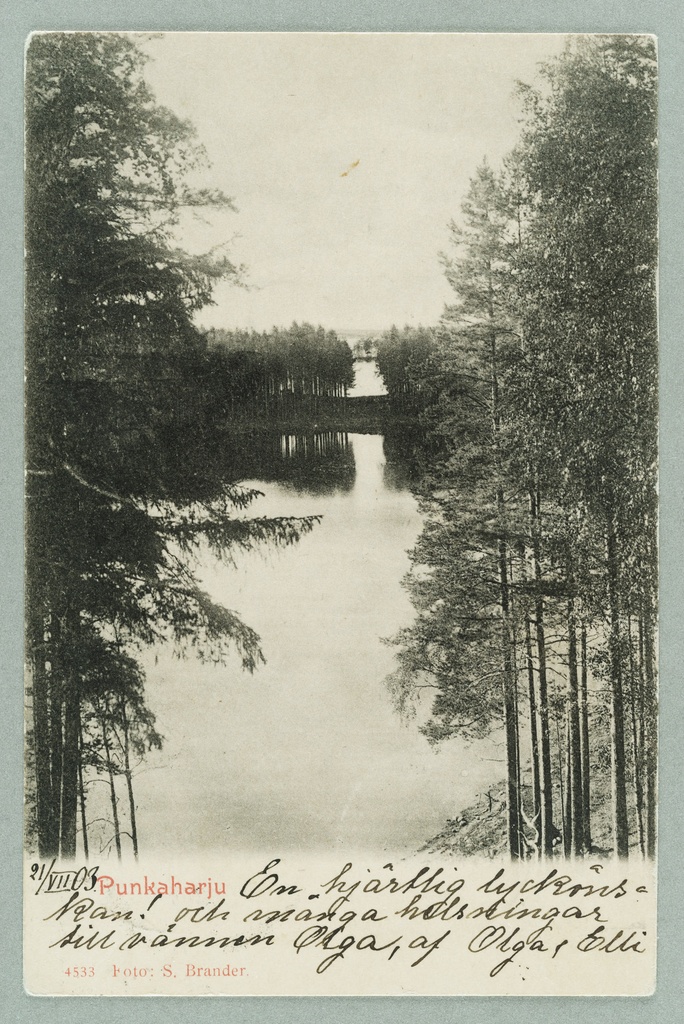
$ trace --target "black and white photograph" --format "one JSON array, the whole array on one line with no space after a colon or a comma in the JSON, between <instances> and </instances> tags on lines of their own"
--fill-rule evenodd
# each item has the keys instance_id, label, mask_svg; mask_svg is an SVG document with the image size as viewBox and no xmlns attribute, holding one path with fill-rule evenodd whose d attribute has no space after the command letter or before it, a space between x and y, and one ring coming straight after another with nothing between
<instances>
[{"instance_id":1,"label":"black and white photograph","mask_svg":"<svg viewBox=\"0 0 684 1024\"><path fill-rule=\"evenodd\" d=\"M28 991L65 995L222 994L649 994L654 984L658 791L658 192L656 39L649 35L36 32L27 42L25 93L25 471L26 475L25 974Z\"/></svg>"}]
</instances>

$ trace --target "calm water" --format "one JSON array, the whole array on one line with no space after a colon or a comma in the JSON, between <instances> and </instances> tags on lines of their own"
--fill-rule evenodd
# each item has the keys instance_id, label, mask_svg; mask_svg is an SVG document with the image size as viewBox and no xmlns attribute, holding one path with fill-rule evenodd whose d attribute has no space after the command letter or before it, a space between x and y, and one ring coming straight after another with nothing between
<instances>
[{"instance_id":1,"label":"calm water","mask_svg":"<svg viewBox=\"0 0 684 1024\"><path fill-rule=\"evenodd\" d=\"M256 515L323 515L323 521L297 545L280 552L268 550L239 557L234 569L208 558L202 569L203 583L214 598L234 610L259 633L267 661L252 677L242 672L236 661L221 667L176 660L161 648L148 659L148 698L166 742L163 752L151 756L136 781L142 847L172 846L176 835L184 849L324 849L415 850L502 774L501 750L491 744L468 748L455 739L435 752L413 722L404 725L393 710L383 681L393 666L393 651L381 642L411 620L412 609L400 582L408 567L407 553L422 527L416 504L397 466L388 463L381 436L351 434L279 437L256 457L255 473L265 494L252 509Z\"/></svg>"},{"instance_id":2,"label":"calm water","mask_svg":"<svg viewBox=\"0 0 684 1024\"><path fill-rule=\"evenodd\" d=\"M388 394L378 368L377 360L373 359L363 360L358 358L354 362L355 382L349 393L351 397L358 397L374 395L383 395Z\"/></svg>"}]
</instances>

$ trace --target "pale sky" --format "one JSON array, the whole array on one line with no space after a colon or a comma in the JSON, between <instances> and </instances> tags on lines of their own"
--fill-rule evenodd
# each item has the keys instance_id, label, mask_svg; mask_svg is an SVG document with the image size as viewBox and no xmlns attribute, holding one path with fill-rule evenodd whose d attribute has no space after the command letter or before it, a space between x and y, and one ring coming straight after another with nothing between
<instances>
[{"instance_id":1,"label":"pale sky","mask_svg":"<svg viewBox=\"0 0 684 1024\"><path fill-rule=\"evenodd\" d=\"M212 163L204 181L234 197L239 213L211 213L205 223L188 225L182 242L194 251L231 240L231 258L247 266L250 291L222 284L215 291L216 306L203 309L198 322L207 327L268 327L306 320L340 331L378 331L393 324L434 323L451 295L438 259L448 243L448 221L456 217L469 180L485 155L495 167L517 140L518 103L513 94L516 80L535 81L537 64L560 51L564 37L548 35L456 34L178 34L165 35L143 43L151 57L146 74L159 102L192 121Z\"/></svg>"}]
</instances>

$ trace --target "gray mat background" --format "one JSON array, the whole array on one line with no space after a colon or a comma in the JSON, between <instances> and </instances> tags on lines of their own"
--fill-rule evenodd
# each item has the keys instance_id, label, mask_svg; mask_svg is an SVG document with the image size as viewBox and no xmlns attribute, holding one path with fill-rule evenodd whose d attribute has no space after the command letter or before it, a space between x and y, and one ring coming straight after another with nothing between
<instances>
[{"instance_id":1,"label":"gray mat background","mask_svg":"<svg viewBox=\"0 0 684 1024\"><path fill-rule=\"evenodd\" d=\"M684 459L684 364L680 339L684 324L684 168L684 17L681 0L566 0L478 0L336 0L149 0L146 4L125 0L4 0L0 14L0 203L3 209L0 236L0 393L2 400L0 420L0 711L2 726L0 745L0 869L5 880L0 891L0 1020L40 1022L183 1022L187 1020L280 1024L335 1024L339 1021L438 1024L454 1021L481 1024L519 1020L525 1023L577 1021L617 1024L681 1021L684 1017L683 799L684 695L679 669L684 659L683 463ZM24 995L21 978L22 626L22 86L24 41L30 31L40 29L177 30L591 32L650 32L659 37L661 90L661 732L658 989L649 999L355 998L37 998Z\"/></svg>"}]
</instances>

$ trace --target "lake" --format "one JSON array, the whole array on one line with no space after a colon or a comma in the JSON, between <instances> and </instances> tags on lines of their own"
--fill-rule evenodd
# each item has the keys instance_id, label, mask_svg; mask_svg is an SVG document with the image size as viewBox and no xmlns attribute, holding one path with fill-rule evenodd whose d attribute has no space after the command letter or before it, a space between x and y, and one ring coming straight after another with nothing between
<instances>
[{"instance_id":1,"label":"lake","mask_svg":"<svg viewBox=\"0 0 684 1024\"><path fill-rule=\"evenodd\" d=\"M401 463L401 446L375 434L276 435L254 452L253 483L265 493L251 508L254 515L285 516L322 515L322 521L294 547L238 555L233 568L206 557L200 575L212 597L237 613L259 633L267 663L250 676L241 670L236 658L226 666L203 665L193 659L178 661L162 646L146 655L148 701L165 741L163 752L150 754L135 780L141 848L148 851L180 840L185 851L227 849L279 853L287 849L414 851L504 774L503 749L490 740L468 746L457 739L433 750L414 721L403 723L394 711L384 680L393 667L393 650L382 641L411 621L412 608L400 581L409 568L408 552L421 530L421 519Z\"/></svg>"}]
</instances>

